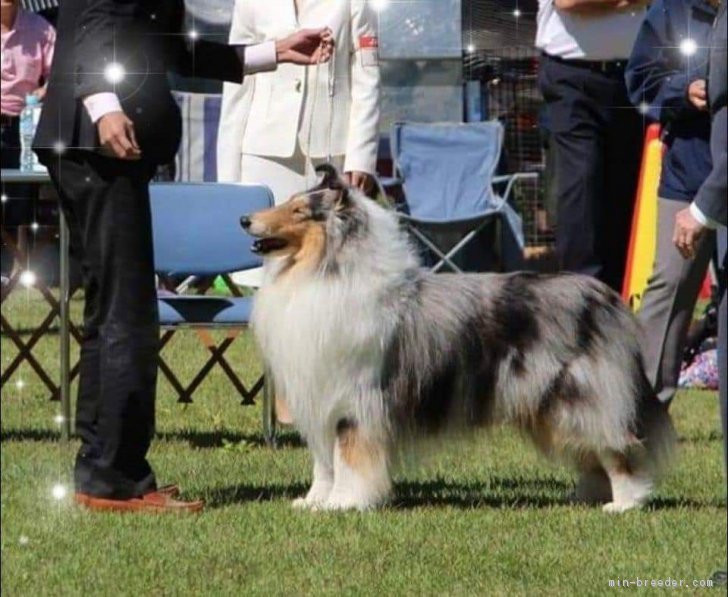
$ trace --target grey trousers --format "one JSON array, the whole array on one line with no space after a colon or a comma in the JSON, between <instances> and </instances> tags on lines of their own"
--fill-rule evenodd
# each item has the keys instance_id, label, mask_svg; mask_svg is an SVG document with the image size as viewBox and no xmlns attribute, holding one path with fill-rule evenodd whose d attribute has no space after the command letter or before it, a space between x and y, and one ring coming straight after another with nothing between
<instances>
[{"instance_id":1,"label":"grey trousers","mask_svg":"<svg viewBox=\"0 0 728 597\"><path fill-rule=\"evenodd\" d=\"M671 402L677 388L685 343L698 295L715 247L715 233L711 231L704 236L693 260L684 260L672 242L675 215L689 205L683 201L660 198L658 205L657 245L654 269L643 297L637 317L642 329L641 344L648 378L661 402Z\"/></svg>"}]
</instances>

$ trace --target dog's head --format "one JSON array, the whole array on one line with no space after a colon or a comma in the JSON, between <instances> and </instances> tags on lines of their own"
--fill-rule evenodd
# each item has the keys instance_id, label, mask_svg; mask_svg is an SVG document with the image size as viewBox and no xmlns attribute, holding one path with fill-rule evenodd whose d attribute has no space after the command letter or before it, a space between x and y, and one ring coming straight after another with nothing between
<instances>
[{"instance_id":1,"label":"dog's head","mask_svg":"<svg viewBox=\"0 0 728 597\"><path fill-rule=\"evenodd\" d=\"M352 207L351 190L340 177L335 168L326 164L316 168L316 173L323 174L323 178L319 185L310 190L293 196L284 204L249 215L241 216L240 224L251 235L257 238L253 245L253 251L264 256L288 256L297 254L308 245L315 245L324 248L326 243L327 231L333 221L338 219L345 220L348 212Z\"/></svg>"}]
</instances>

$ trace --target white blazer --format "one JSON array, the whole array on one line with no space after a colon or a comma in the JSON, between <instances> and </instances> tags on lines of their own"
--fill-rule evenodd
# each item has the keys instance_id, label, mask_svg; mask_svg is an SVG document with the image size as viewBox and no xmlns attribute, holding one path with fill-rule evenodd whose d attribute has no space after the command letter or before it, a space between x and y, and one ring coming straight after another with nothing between
<instances>
[{"instance_id":1,"label":"white blazer","mask_svg":"<svg viewBox=\"0 0 728 597\"><path fill-rule=\"evenodd\" d=\"M242 85L225 83L218 138L218 180L223 181L240 181L241 154L287 158L293 156L298 140L304 153L313 158L345 155L344 170L375 173L378 139L380 77L377 54L376 15L365 0L299 0L300 11L297 19L294 0L236 0L229 42L248 44L283 38L300 28L331 27L335 41L334 56L329 64L306 67L281 63L275 71L246 76Z\"/></svg>"}]
</instances>

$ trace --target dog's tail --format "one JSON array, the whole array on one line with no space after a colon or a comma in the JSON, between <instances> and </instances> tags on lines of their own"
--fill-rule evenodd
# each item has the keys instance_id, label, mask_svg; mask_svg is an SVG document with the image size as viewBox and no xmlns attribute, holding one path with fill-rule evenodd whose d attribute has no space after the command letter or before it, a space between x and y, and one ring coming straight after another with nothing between
<instances>
[{"instance_id":1,"label":"dog's tail","mask_svg":"<svg viewBox=\"0 0 728 597\"><path fill-rule=\"evenodd\" d=\"M645 449L646 463L656 477L662 474L673 462L677 440L677 434L675 430L666 404L659 400L646 377L642 376L641 388L637 411L637 435Z\"/></svg>"}]
</instances>

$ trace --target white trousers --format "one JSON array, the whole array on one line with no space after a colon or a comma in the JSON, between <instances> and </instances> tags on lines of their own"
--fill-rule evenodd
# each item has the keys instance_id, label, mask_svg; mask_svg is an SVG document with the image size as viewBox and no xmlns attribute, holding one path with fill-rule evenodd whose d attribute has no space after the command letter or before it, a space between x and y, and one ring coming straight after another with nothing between
<instances>
[{"instance_id":1,"label":"white trousers","mask_svg":"<svg viewBox=\"0 0 728 597\"><path fill-rule=\"evenodd\" d=\"M293 156L286 158L273 157L243 154L241 160L241 182L251 184L262 184L268 186L272 191L276 206L284 203L294 195L313 187L318 183L318 177L315 172L316 167L326 162L325 158L310 158L303 153L298 142ZM263 267L257 269L234 273L232 278L235 283L242 286L261 287L263 280ZM331 163L341 172L344 161L344 156L334 156Z\"/></svg>"}]
</instances>

